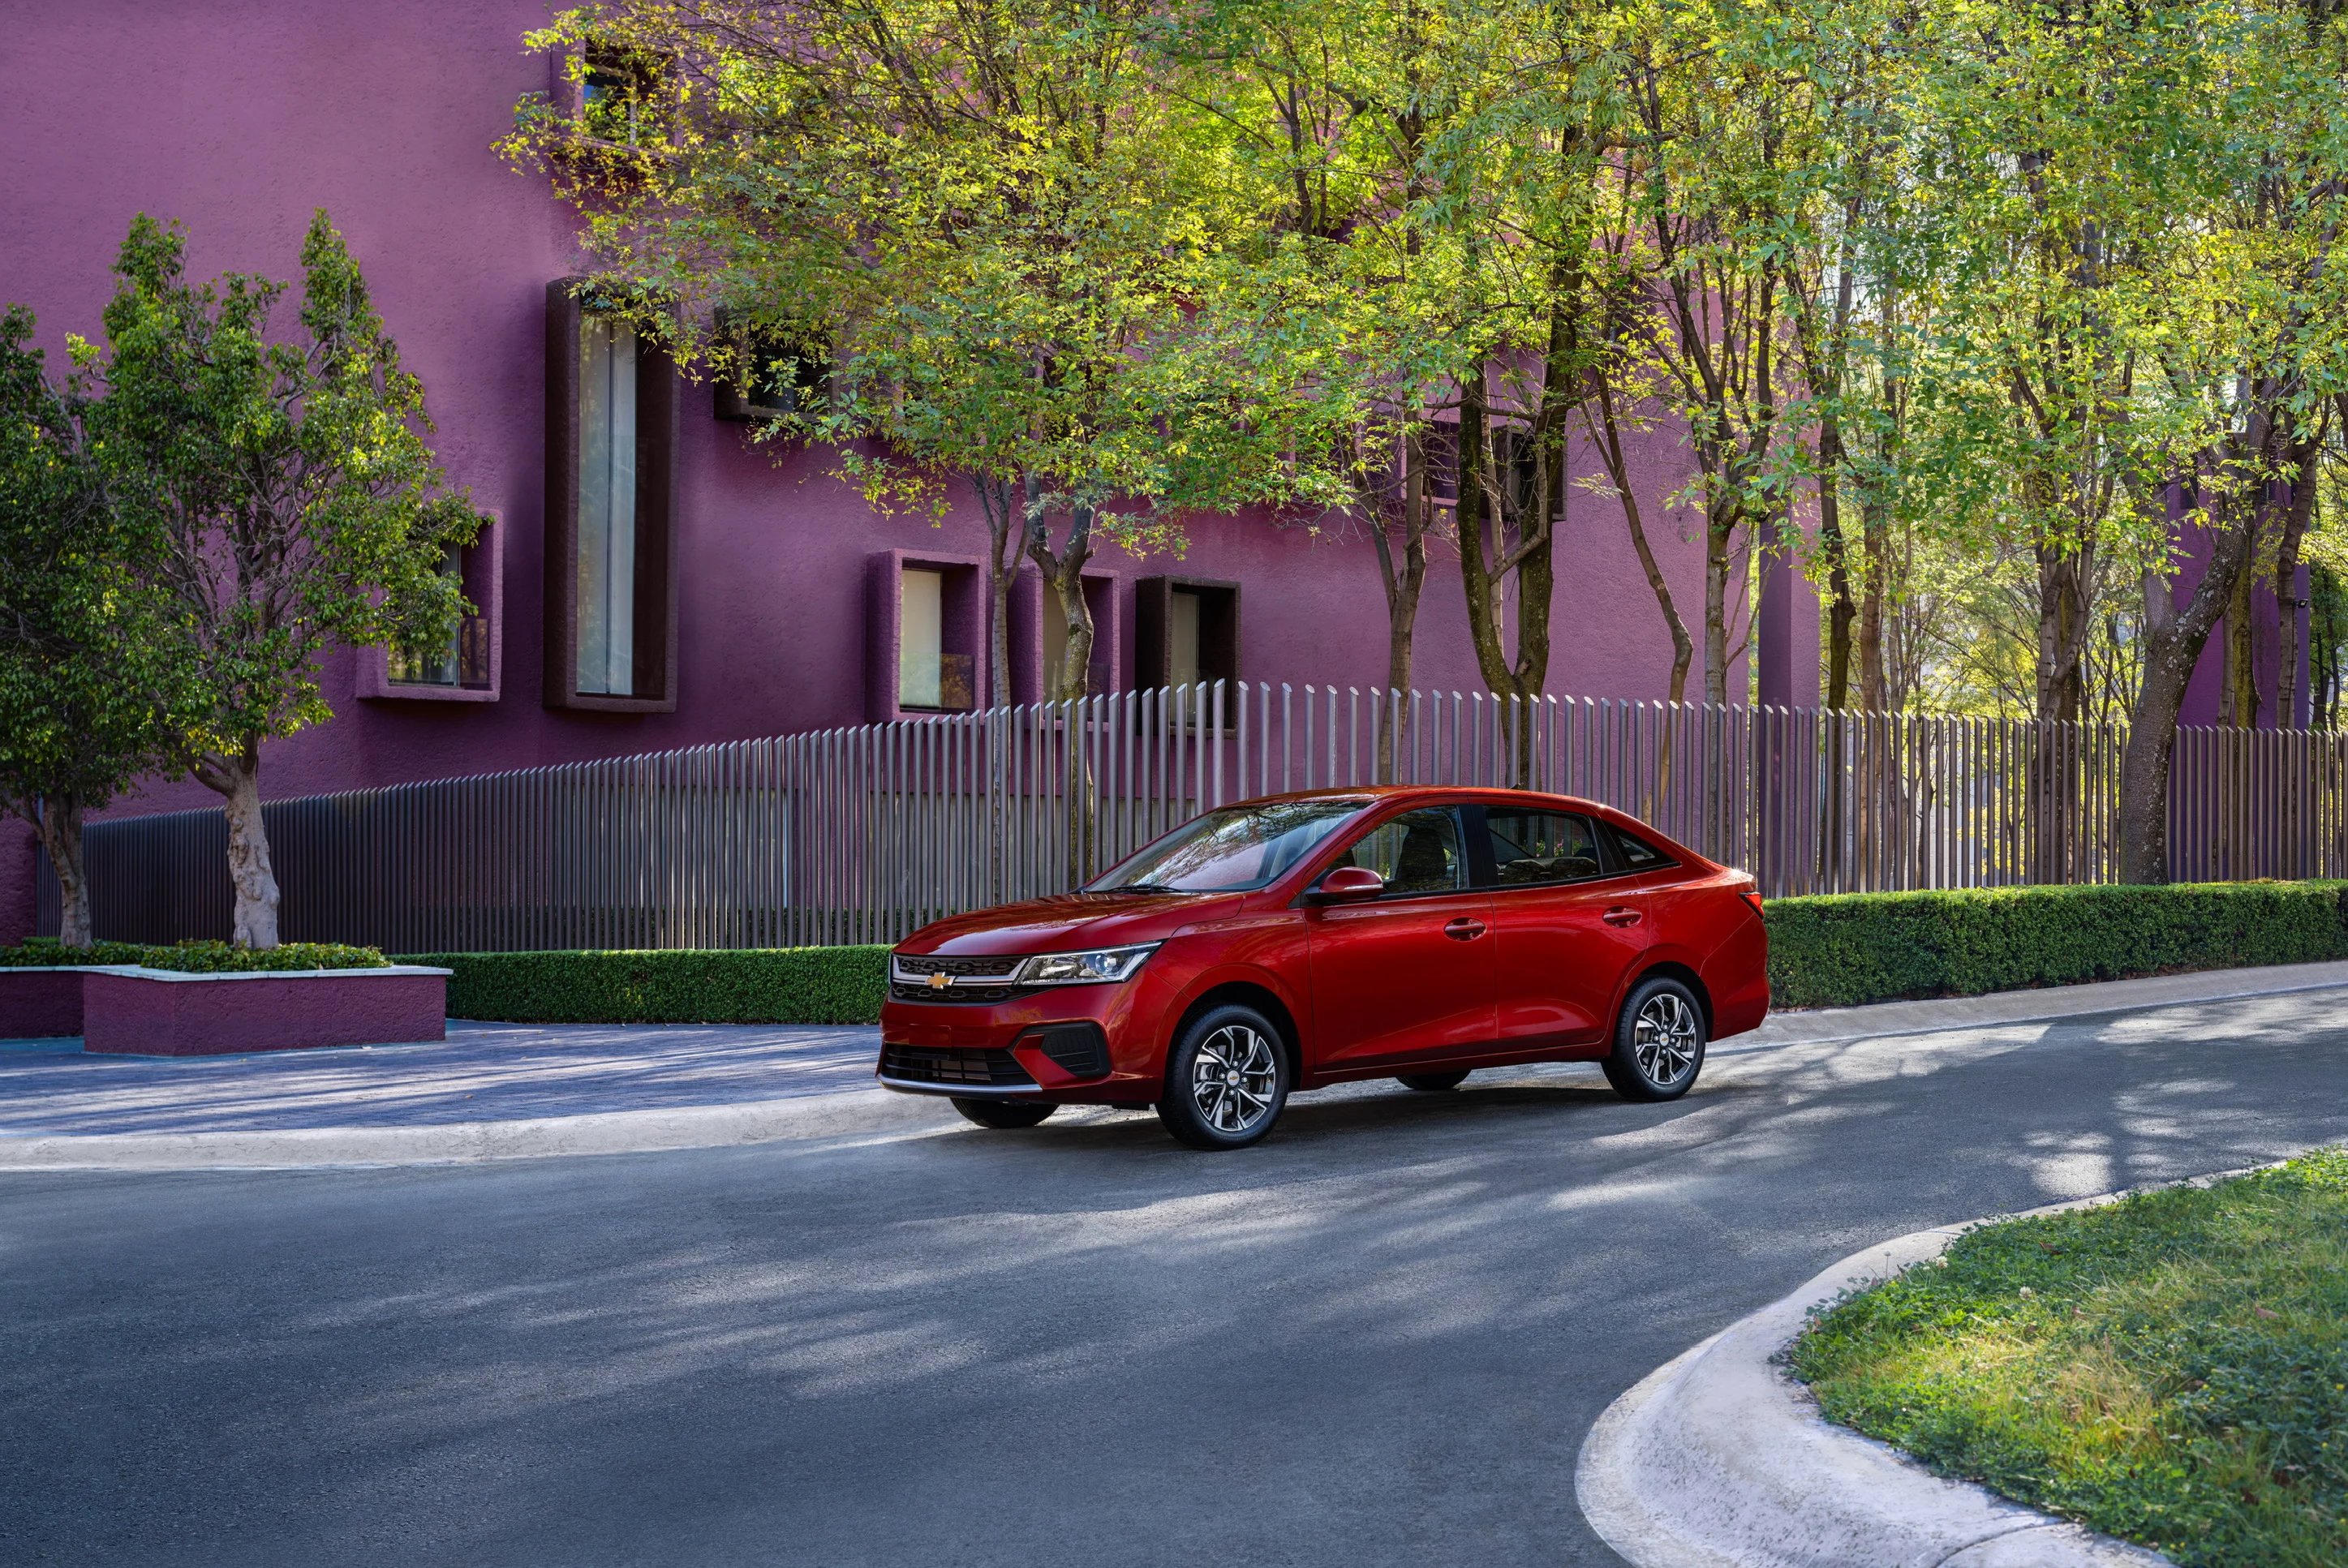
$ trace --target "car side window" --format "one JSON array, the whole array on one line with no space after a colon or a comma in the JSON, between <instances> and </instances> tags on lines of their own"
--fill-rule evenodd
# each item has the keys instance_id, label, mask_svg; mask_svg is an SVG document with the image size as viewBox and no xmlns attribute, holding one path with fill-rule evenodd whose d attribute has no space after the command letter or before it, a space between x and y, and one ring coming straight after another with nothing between
<instances>
[{"instance_id":1,"label":"car side window","mask_svg":"<svg viewBox=\"0 0 2348 1568\"><path fill-rule=\"evenodd\" d=\"M1467 886L1468 871L1457 815L1450 807L1435 807L1408 811L1385 823L1357 840L1331 867L1359 866L1376 871L1385 881L1388 895L1431 893L1462 889Z\"/></svg>"},{"instance_id":2,"label":"car side window","mask_svg":"<svg viewBox=\"0 0 2348 1568\"><path fill-rule=\"evenodd\" d=\"M1497 885L1504 887L1558 884L1598 876L1603 869L1601 850L1591 821L1577 814L1516 808L1488 807L1485 814Z\"/></svg>"},{"instance_id":3,"label":"car side window","mask_svg":"<svg viewBox=\"0 0 2348 1568\"><path fill-rule=\"evenodd\" d=\"M1672 858L1632 834L1618 827L1612 827L1614 841L1625 871L1635 873L1659 869L1677 864Z\"/></svg>"}]
</instances>

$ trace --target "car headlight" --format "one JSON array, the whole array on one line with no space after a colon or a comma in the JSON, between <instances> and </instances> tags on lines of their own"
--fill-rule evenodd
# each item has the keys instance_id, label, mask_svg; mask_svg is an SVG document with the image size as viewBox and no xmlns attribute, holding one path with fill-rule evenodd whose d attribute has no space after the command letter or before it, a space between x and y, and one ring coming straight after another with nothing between
<instances>
[{"instance_id":1,"label":"car headlight","mask_svg":"<svg viewBox=\"0 0 2348 1568\"><path fill-rule=\"evenodd\" d=\"M1025 959L1011 979L1014 985L1045 985L1118 982L1132 977L1159 944L1154 943L1129 947L1033 956Z\"/></svg>"}]
</instances>

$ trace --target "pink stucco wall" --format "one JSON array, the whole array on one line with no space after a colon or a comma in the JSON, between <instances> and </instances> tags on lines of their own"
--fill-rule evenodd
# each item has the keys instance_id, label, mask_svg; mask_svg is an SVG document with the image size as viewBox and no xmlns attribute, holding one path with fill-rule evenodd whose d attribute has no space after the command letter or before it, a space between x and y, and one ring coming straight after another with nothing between
<instances>
[{"instance_id":1,"label":"pink stucco wall","mask_svg":"<svg viewBox=\"0 0 2348 1568\"><path fill-rule=\"evenodd\" d=\"M360 260L409 365L424 378L448 473L506 520L502 700L489 703L362 702L352 653L331 657L323 680L335 721L267 751L263 793L276 796L862 722L866 710L866 561L874 550L975 554L984 532L967 506L942 525L873 515L816 452L777 462L712 415L706 387L686 389L680 463L681 673L675 713L617 715L551 711L541 704L543 300L547 281L579 269L570 220L536 179L510 170L489 150L518 97L548 83L548 64L520 41L547 13L537 0L455 5L416 0L216 0L199 7L134 0L16 0L0 39L10 89L0 99L0 299L32 304L53 349L69 330L96 335L111 257L134 211L183 220L199 276L236 269L293 278L301 232L314 207L326 207ZM1133 578L1165 570L1241 580L1245 678L1369 685L1383 680L1385 624L1373 556L1365 543L1239 518L1198 520L1185 559L1104 557L1129 607ZM1617 698L1662 694L1669 645L1612 502L1575 490L1560 542L1552 691ZM1702 564L1684 516L1661 504L1686 477L1680 442L1663 433L1646 442L1650 523L1687 616L1699 615ZM1419 684L1468 690L1476 685L1457 572L1445 561L1431 575L1419 628ZM1799 682L1815 692L1815 613L1794 615ZM129 809L213 803L193 785L161 784Z\"/></svg>"}]
</instances>

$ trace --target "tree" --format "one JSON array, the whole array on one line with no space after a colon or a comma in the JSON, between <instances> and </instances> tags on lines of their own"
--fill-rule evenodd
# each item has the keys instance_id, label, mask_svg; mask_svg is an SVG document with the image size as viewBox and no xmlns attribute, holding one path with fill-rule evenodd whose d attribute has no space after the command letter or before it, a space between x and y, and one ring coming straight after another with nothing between
<instances>
[{"instance_id":1,"label":"tree","mask_svg":"<svg viewBox=\"0 0 2348 1568\"><path fill-rule=\"evenodd\" d=\"M125 569L134 545L110 500L91 432L93 388L77 374L56 383L46 374L43 353L31 345L33 313L15 306L0 318L0 805L32 825L57 878L61 896L59 939L66 947L86 948L92 939L91 891L83 852L82 820L163 759L158 703L169 696L153 606Z\"/></svg>"},{"instance_id":2,"label":"tree","mask_svg":"<svg viewBox=\"0 0 2348 1568\"><path fill-rule=\"evenodd\" d=\"M133 221L116 264L117 291L105 311L106 353L88 356L107 392L90 414L108 487L131 524L123 569L159 606L165 626L152 657L150 702L170 720L165 748L170 763L225 798L237 945L275 947L279 895L262 814L259 784L262 745L331 718L317 684L318 658L331 643L422 650L444 641L467 606L445 563L451 548L470 542L483 521L446 483L429 448L422 384L406 370L368 296L358 266L322 210L304 237L299 332L290 343L271 340L271 314L286 286L245 273L197 286L185 281L183 236L142 214Z\"/></svg>"},{"instance_id":3,"label":"tree","mask_svg":"<svg viewBox=\"0 0 2348 1568\"><path fill-rule=\"evenodd\" d=\"M638 324L717 374L742 374L736 349L705 330L719 307L750 334L822 342L836 371L824 405L776 421L767 434L835 444L841 469L877 498L942 507L947 485L975 485L990 528L997 700L1008 700L1003 636L1010 582L1024 556L1058 600L1067 629L1065 661L1047 687L1056 699L1086 695L1094 632L1082 575L1104 541L1138 549L1179 544L1183 512L1298 498L1302 484L1280 399L1294 385L1285 357L1239 326L1253 315L1249 257L1232 245L1253 230L1236 185L1198 150L1161 80L1160 17L1149 0L816 0L791 8L746 0L680 5L619 0L564 14L531 44L573 51L582 80L635 61L623 77L646 101L629 147L611 148L576 120L529 101L507 150L547 173L587 214L587 241L625 297L645 302Z\"/></svg>"}]
</instances>

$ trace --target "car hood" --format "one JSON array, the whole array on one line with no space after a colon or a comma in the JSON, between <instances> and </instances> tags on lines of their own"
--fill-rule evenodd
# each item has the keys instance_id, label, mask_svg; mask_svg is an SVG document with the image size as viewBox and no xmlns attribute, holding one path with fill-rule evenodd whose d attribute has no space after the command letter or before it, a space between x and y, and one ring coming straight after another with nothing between
<instances>
[{"instance_id":1,"label":"car hood","mask_svg":"<svg viewBox=\"0 0 2348 1568\"><path fill-rule=\"evenodd\" d=\"M984 956L1048 952L1129 945L1161 940L1184 927L1234 912L1243 899L1240 894L1063 894L977 911L932 923L913 933L895 949L910 956Z\"/></svg>"}]
</instances>

